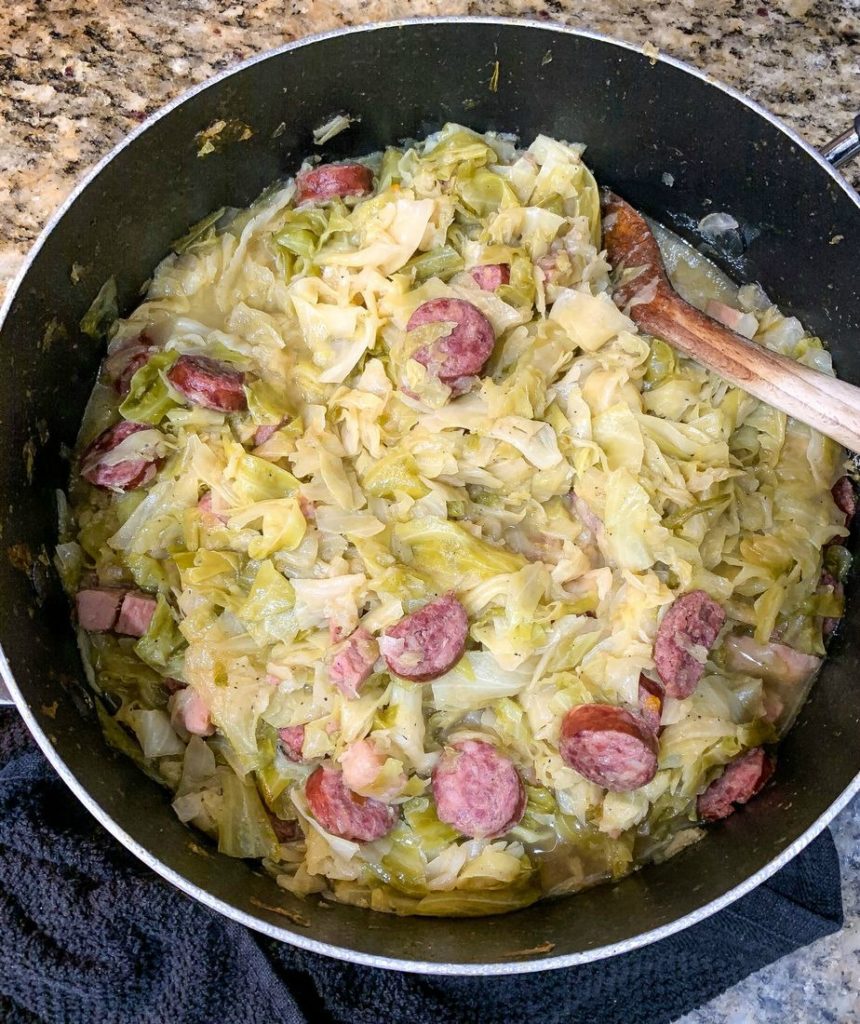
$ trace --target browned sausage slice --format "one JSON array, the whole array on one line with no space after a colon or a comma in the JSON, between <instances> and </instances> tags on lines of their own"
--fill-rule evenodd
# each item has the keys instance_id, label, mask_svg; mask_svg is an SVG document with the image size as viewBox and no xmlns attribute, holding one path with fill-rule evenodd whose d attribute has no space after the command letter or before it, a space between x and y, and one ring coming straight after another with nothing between
<instances>
[{"instance_id":1,"label":"browned sausage slice","mask_svg":"<svg viewBox=\"0 0 860 1024\"><path fill-rule=\"evenodd\" d=\"M374 665L379 655L378 643L366 629L359 627L344 641L342 646L334 656L329 667L329 676L332 683L349 699L357 697L361 688L373 671Z\"/></svg>"},{"instance_id":2,"label":"browned sausage slice","mask_svg":"<svg viewBox=\"0 0 860 1024\"><path fill-rule=\"evenodd\" d=\"M390 671L408 680L423 682L435 679L449 671L462 657L468 632L468 618L464 607L453 594L445 594L408 615L384 632L378 644Z\"/></svg>"},{"instance_id":3,"label":"browned sausage slice","mask_svg":"<svg viewBox=\"0 0 860 1024\"><path fill-rule=\"evenodd\" d=\"M638 688L638 699L640 715L647 725L654 733L658 733L660 729L664 695L664 690L661 684L648 678L645 674L640 674Z\"/></svg>"},{"instance_id":4,"label":"browned sausage slice","mask_svg":"<svg viewBox=\"0 0 860 1024\"><path fill-rule=\"evenodd\" d=\"M297 189L296 202L301 203L309 201L325 201L335 197L358 196L370 193L373 189L373 177L370 168L358 163L346 163L342 164L324 164L299 174L296 180Z\"/></svg>"},{"instance_id":5,"label":"browned sausage slice","mask_svg":"<svg viewBox=\"0 0 860 1024\"><path fill-rule=\"evenodd\" d=\"M210 527L216 527L218 524L223 525L228 522L229 516L225 510L221 498L216 498L211 490L205 493L199 500L197 506L204 520L204 524Z\"/></svg>"},{"instance_id":6,"label":"browned sausage slice","mask_svg":"<svg viewBox=\"0 0 860 1024\"><path fill-rule=\"evenodd\" d=\"M288 820L282 819L270 813L269 818L273 830L279 843L288 843L296 841L302 837L301 830L296 820Z\"/></svg>"},{"instance_id":7,"label":"browned sausage slice","mask_svg":"<svg viewBox=\"0 0 860 1024\"><path fill-rule=\"evenodd\" d=\"M705 660L725 621L725 610L704 591L696 590L678 597L665 614L658 629L653 651L656 668L669 696L679 699L690 697L703 673Z\"/></svg>"},{"instance_id":8,"label":"browned sausage slice","mask_svg":"<svg viewBox=\"0 0 860 1024\"><path fill-rule=\"evenodd\" d=\"M490 264L476 267L468 272L481 289L487 291L494 291L501 286L510 283L510 267L505 264Z\"/></svg>"},{"instance_id":9,"label":"browned sausage slice","mask_svg":"<svg viewBox=\"0 0 860 1024\"><path fill-rule=\"evenodd\" d=\"M618 792L634 790L650 782L656 773L658 746L655 734L640 717L618 706L599 704L585 704L570 709L563 718L559 747L561 755L565 762L590 781L611 791Z\"/></svg>"},{"instance_id":10,"label":"browned sausage slice","mask_svg":"<svg viewBox=\"0 0 860 1024\"><path fill-rule=\"evenodd\" d=\"M445 749L433 772L432 785L439 820L451 825L464 835L474 838L490 838L503 835L512 829L522 818L526 802L524 787L514 764L492 744L476 740L465 740Z\"/></svg>"},{"instance_id":11,"label":"browned sausage slice","mask_svg":"<svg viewBox=\"0 0 860 1024\"><path fill-rule=\"evenodd\" d=\"M244 374L224 363L205 356L182 355L166 374L169 383L192 404L216 411L227 412L242 411L248 407L244 389Z\"/></svg>"},{"instance_id":12,"label":"browned sausage slice","mask_svg":"<svg viewBox=\"0 0 860 1024\"><path fill-rule=\"evenodd\" d=\"M762 748L756 748L749 751L728 765L722 775L715 779L697 799L697 811L700 818L706 821L714 821L728 817L735 809L735 804L744 804L761 790L773 773L775 765Z\"/></svg>"},{"instance_id":13,"label":"browned sausage slice","mask_svg":"<svg viewBox=\"0 0 860 1024\"><path fill-rule=\"evenodd\" d=\"M254 438L254 446L260 446L266 443L282 426L284 421L274 424L266 424L258 426L255 431Z\"/></svg>"},{"instance_id":14,"label":"browned sausage slice","mask_svg":"<svg viewBox=\"0 0 860 1024\"><path fill-rule=\"evenodd\" d=\"M394 808L379 801L356 794L345 785L341 772L323 765L310 775L306 783L305 793L309 807L314 817L325 830L341 838L357 842L371 842L387 834L394 825L397 813Z\"/></svg>"},{"instance_id":15,"label":"browned sausage slice","mask_svg":"<svg viewBox=\"0 0 860 1024\"><path fill-rule=\"evenodd\" d=\"M843 585L834 575L827 571L823 571L821 576L817 592L822 593L830 592L840 599L844 598L844 589ZM821 622L823 638L826 640L835 632L841 621L841 617L823 617Z\"/></svg>"},{"instance_id":16,"label":"browned sausage slice","mask_svg":"<svg viewBox=\"0 0 860 1024\"><path fill-rule=\"evenodd\" d=\"M849 527L856 512L856 496L853 483L848 476L843 476L834 484L831 490L834 501L837 506L845 515L845 526Z\"/></svg>"},{"instance_id":17,"label":"browned sausage slice","mask_svg":"<svg viewBox=\"0 0 860 1024\"><path fill-rule=\"evenodd\" d=\"M495 335L491 324L479 309L467 301L451 298L430 299L416 308L407 324L408 332L429 324L446 323L453 325L448 335L419 348L412 357L427 368L428 372L450 387L455 394L463 394L472 383L470 379L481 372L493 351Z\"/></svg>"},{"instance_id":18,"label":"browned sausage slice","mask_svg":"<svg viewBox=\"0 0 860 1024\"><path fill-rule=\"evenodd\" d=\"M160 461L157 457L132 458L111 464L103 458L121 443L127 437L137 432L152 429L150 425L128 421L121 421L102 432L83 452L81 458L81 476L95 486L118 491L127 491L143 486L151 481L157 471Z\"/></svg>"},{"instance_id":19,"label":"browned sausage slice","mask_svg":"<svg viewBox=\"0 0 860 1024\"><path fill-rule=\"evenodd\" d=\"M109 353L105 361L105 369L116 391L124 398L128 393L133 376L149 359L156 350L156 346L152 340L144 331L138 335L126 339Z\"/></svg>"},{"instance_id":20,"label":"browned sausage slice","mask_svg":"<svg viewBox=\"0 0 860 1024\"><path fill-rule=\"evenodd\" d=\"M280 747L283 752L291 761L297 762L302 762L303 758L302 750L304 741L305 725L297 725L282 728L278 730L279 742Z\"/></svg>"}]
</instances>

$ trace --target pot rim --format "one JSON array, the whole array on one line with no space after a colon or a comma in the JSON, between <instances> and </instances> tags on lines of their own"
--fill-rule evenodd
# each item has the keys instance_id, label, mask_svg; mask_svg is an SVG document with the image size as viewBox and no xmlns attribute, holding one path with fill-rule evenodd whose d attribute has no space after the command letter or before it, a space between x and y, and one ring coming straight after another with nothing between
<instances>
[{"instance_id":1,"label":"pot rim","mask_svg":"<svg viewBox=\"0 0 860 1024\"><path fill-rule=\"evenodd\" d=\"M234 921L272 938L330 958L372 967L422 974L448 976L513 975L580 965L629 952L682 931L720 911L774 875L814 839L860 790L860 773L795 841L758 871L713 901L667 924L622 941L577 953L520 960L512 963L446 963L373 955L318 941L241 910L210 894L165 864L117 824L67 766L30 710L0 645L0 673L25 724L58 775L99 823L144 864L196 901ZM91 167L49 219L10 284L0 311L0 331L22 284L42 246L75 201L117 155L162 118L205 89L260 62L333 37L422 25L449 24L473 24L507 26L582 37L630 51L680 70L716 88L753 111L783 133L814 160L860 210L860 197L847 180L808 142L759 103L690 64L661 52L647 55L641 46L595 31L524 18L481 16L447 16L381 21L313 34L255 55L190 88L153 113Z\"/></svg>"}]
</instances>

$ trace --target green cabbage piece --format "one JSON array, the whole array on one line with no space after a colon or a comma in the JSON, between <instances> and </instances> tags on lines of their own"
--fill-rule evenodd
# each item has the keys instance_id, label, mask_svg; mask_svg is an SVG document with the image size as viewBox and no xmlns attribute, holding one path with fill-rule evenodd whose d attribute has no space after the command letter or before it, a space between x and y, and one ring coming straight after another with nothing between
<instances>
[{"instance_id":1,"label":"green cabbage piece","mask_svg":"<svg viewBox=\"0 0 860 1024\"><path fill-rule=\"evenodd\" d=\"M170 589L171 583L166 560L158 559L146 554L127 552L124 559L126 565L138 587L145 591L166 593Z\"/></svg>"},{"instance_id":2,"label":"green cabbage piece","mask_svg":"<svg viewBox=\"0 0 860 1024\"><path fill-rule=\"evenodd\" d=\"M80 328L82 332L94 340L100 341L106 338L111 327L118 317L118 297L116 280L112 275L102 286L88 309L80 321Z\"/></svg>"},{"instance_id":3,"label":"green cabbage piece","mask_svg":"<svg viewBox=\"0 0 860 1024\"><path fill-rule=\"evenodd\" d=\"M459 837L455 829L439 820L437 816L434 803L426 796L412 798L404 804L402 810L404 820L409 826L414 836L414 842L419 846L426 857L430 860Z\"/></svg>"},{"instance_id":4,"label":"green cabbage piece","mask_svg":"<svg viewBox=\"0 0 860 1024\"><path fill-rule=\"evenodd\" d=\"M483 889L430 892L411 906L409 912L420 916L457 917L478 917L504 913L531 905L543 895L536 879L530 878L521 884L498 889ZM393 903L391 909L399 913L397 905Z\"/></svg>"},{"instance_id":5,"label":"green cabbage piece","mask_svg":"<svg viewBox=\"0 0 860 1024\"><path fill-rule=\"evenodd\" d=\"M134 645L135 652L139 658L153 669L166 675L181 674L182 652L185 646L185 641L180 632L172 610L163 595L158 595L156 609L146 632Z\"/></svg>"},{"instance_id":6,"label":"green cabbage piece","mask_svg":"<svg viewBox=\"0 0 860 1024\"><path fill-rule=\"evenodd\" d=\"M84 554L80 544L74 541L57 544L53 561L61 580L64 590L71 595L77 591L84 564Z\"/></svg>"},{"instance_id":7,"label":"green cabbage piece","mask_svg":"<svg viewBox=\"0 0 860 1024\"><path fill-rule=\"evenodd\" d=\"M297 224L288 224L277 234L275 239L278 244L295 255L309 259L315 254L320 239L310 230Z\"/></svg>"},{"instance_id":8,"label":"green cabbage piece","mask_svg":"<svg viewBox=\"0 0 860 1024\"><path fill-rule=\"evenodd\" d=\"M295 637L298 630L294 608L295 602L295 593L291 584L275 567L270 559L261 563L245 602L239 607L237 614L255 641L262 646L274 642L288 642Z\"/></svg>"},{"instance_id":9,"label":"green cabbage piece","mask_svg":"<svg viewBox=\"0 0 860 1024\"><path fill-rule=\"evenodd\" d=\"M228 468L228 477L237 496L244 505L283 497L293 494L299 487L299 481L288 471L264 459L244 452L234 455Z\"/></svg>"},{"instance_id":10,"label":"green cabbage piece","mask_svg":"<svg viewBox=\"0 0 860 1024\"><path fill-rule=\"evenodd\" d=\"M852 567L852 555L847 548L839 544L831 544L824 551L824 568L839 581L844 583L847 579Z\"/></svg>"},{"instance_id":11,"label":"green cabbage piece","mask_svg":"<svg viewBox=\"0 0 860 1024\"><path fill-rule=\"evenodd\" d=\"M361 475L361 483L366 493L378 497L396 498L401 493L413 498L422 498L429 492L429 488L421 481L417 464L412 455L395 451L371 463Z\"/></svg>"},{"instance_id":12,"label":"green cabbage piece","mask_svg":"<svg viewBox=\"0 0 860 1024\"><path fill-rule=\"evenodd\" d=\"M168 714L161 709L132 709L119 716L131 726L139 742L145 758L149 759L184 754L185 745L173 729Z\"/></svg>"},{"instance_id":13,"label":"green cabbage piece","mask_svg":"<svg viewBox=\"0 0 860 1024\"><path fill-rule=\"evenodd\" d=\"M483 219L496 212L499 208L520 205L514 192L505 179L485 168L478 168L471 172L462 174L457 182L456 189L461 199L468 209L478 217Z\"/></svg>"},{"instance_id":14,"label":"green cabbage piece","mask_svg":"<svg viewBox=\"0 0 860 1024\"><path fill-rule=\"evenodd\" d=\"M495 160L494 152L481 136L469 130L453 124L446 124L431 147L425 150L421 158L421 164L442 180L452 177L457 170L482 166Z\"/></svg>"},{"instance_id":15,"label":"green cabbage piece","mask_svg":"<svg viewBox=\"0 0 860 1024\"><path fill-rule=\"evenodd\" d=\"M500 668L498 663L492 655L482 650L465 654L451 670L433 681L432 686L435 707L442 709L470 710L486 706L501 697L516 695L530 682L530 674L517 671L506 671Z\"/></svg>"},{"instance_id":16,"label":"green cabbage piece","mask_svg":"<svg viewBox=\"0 0 860 1024\"><path fill-rule=\"evenodd\" d=\"M108 744L132 760L143 772L163 785L164 780L144 756L138 741L114 716L110 714L100 701L96 701L96 711L100 727Z\"/></svg>"},{"instance_id":17,"label":"green cabbage piece","mask_svg":"<svg viewBox=\"0 0 860 1024\"><path fill-rule=\"evenodd\" d=\"M222 768L218 772L222 787L223 802L218 822L218 848L220 852L232 857L247 858L277 857L278 842L257 790L253 783L241 779L230 769Z\"/></svg>"},{"instance_id":18,"label":"green cabbage piece","mask_svg":"<svg viewBox=\"0 0 860 1024\"><path fill-rule=\"evenodd\" d=\"M139 368L132 377L128 394L120 406L120 413L127 420L158 425L170 410L179 406L164 379L164 374L175 362L179 354L173 351L154 353L144 365Z\"/></svg>"},{"instance_id":19,"label":"green cabbage piece","mask_svg":"<svg viewBox=\"0 0 860 1024\"><path fill-rule=\"evenodd\" d=\"M673 349L664 340L653 337L650 341L650 350L643 382L643 389L647 391L664 383L675 373L677 365L677 358Z\"/></svg>"},{"instance_id":20,"label":"green cabbage piece","mask_svg":"<svg viewBox=\"0 0 860 1024\"><path fill-rule=\"evenodd\" d=\"M536 291L532 261L524 253L514 250L510 262L510 276L508 284L500 286L497 290L498 297L503 301L515 307L524 307L529 308L533 305Z\"/></svg>"},{"instance_id":21,"label":"green cabbage piece","mask_svg":"<svg viewBox=\"0 0 860 1024\"><path fill-rule=\"evenodd\" d=\"M393 184L399 183L402 179L402 174L400 168L400 162L403 157L403 151L395 148L387 148L383 154L380 169L377 178L379 191L387 190Z\"/></svg>"},{"instance_id":22,"label":"green cabbage piece","mask_svg":"<svg viewBox=\"0 0 860 1024\"><path fill-rule=\"evenodd\" d=\"M263 379L245 385L245 392L248 404L248 410L255 423L266 424L274 424L289 419L294 419L293 407L287 395L282 388L278 388ZM296 433L301 434L301 421L290 425Z\"/></svg>"},{"instance_id":23,"label":"green cabbage piece","mask_svg":"<svg viewBox=\"0 0 860 1024\"><path fill-rule=\"evenodd\" d=\"M415 283L420 284L432 277L438 278L445 281L464 268L464 261L461 255L451 245L444 245L426 252L420 253L408 260L401 269L400 273L413 273Z\"/></svg>"},{"instance_id":24,"label":"green cabbage piece","mask_svg":"<svg viewBox=\"0 0 860 1024\"><path fill-rule=\"evenodd\" d=\"M522 556L494 546L472 535L457 523L429 516L406 523L396 523L392 529L395 541L402 550L402 560L408 565L414 565L429 575L441 590L456 589L467 589L497 575L516 572L526 564Z\"/></svg>"},{"instance_id":25,"label":"green cabbage piece","mask_svg":"<svg viewBox=\"0 0 860 1024\"><path fill-rule=\"evenodd\" d=\"M171 243L171 248L175 253L180 254L193 250L207 243L215 237L217 222L222 218L226 211L226 207L221 207L202 218L190 227L186 233Z\"/></svg>"},{"instance_id":26,"label":"green cabbage piece","mask_svg":"<svg viewBox=\"0 0 860 1024\"><path fill-rule=\"evenodd\" d=\"M88 636L89 657L99 688L118 697L124 702L135 702L146 708L162 708L166 706L167 697L160 670L151 667L137 656L135 649L136 643L130 638L118 638L108 634L93 633Z\"/></svg>"}]
</instances>

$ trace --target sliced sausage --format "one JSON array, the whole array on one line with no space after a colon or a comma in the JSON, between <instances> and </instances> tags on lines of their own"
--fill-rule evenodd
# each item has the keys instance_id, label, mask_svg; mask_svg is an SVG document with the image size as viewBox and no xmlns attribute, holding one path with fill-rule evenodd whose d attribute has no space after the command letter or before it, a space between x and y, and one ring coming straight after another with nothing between
<instances>
[{"instance_id":1,"label":"sliced sausage","mask_svg":"<svg viewBox=\"0 0 860 1024\"><path fill-rule=\"evenodd\" d=\"M664 690L661 684L648 678L645 674L640 674L638 688L639 713L646 724L655 734L659 732L661 725L661 720L664 696Z\"/></svg>"},{"instance_id":2,"label":"sliced sausage","mask_svg":"<svg viewBox=\"0 0 860 1024\"><path fill-rule=\"evenodd\" d=\"M302 837L301 830L296 820L284 820L270 813L269 817L272 828L279 843L288 843L293 842Z\"/></svg>"},{"instance_id":3,"label":"sliced sausage","mask_svg":"<svg viewBox=\"0 0 860 1024\"><path fill-rule=\"evenodd\" d=\"M124 596L115 628L116 633L137 637L144 636L155 612L157 603L155 599L148 595L137 591L130 591Z\"/></svg>"},{"instance_id":4,"label":"sliced sausage","mask_svg":"<svg viewBox=\"0 0 860 1024\"><path fill-rule=\"evenodd\" d=\"M490 743L476 740L465 740L445 749L434 770L432 777L432 786L438 818L455 828L464 835L474 838L490 838L503 835L511 830L522 818L526 803L525 791L519 773L511 760Z\"/></svg>"},{"instance_id":5,"label":"sliced sausage","mask_svg":"<svg viewBox=\"0 0 860 1024\"><path fill-rule=\"evenodd\" d=\"M380 649L390 670L397 675L409 680L423 682L435 679L449 671L463 655L468 631L468 618L464 607L453 594L445 594L408 615L384 632L379 642Z\"/></svg>"},{"instance_id":6,"label":"sliced sausage","mask_svg":"<svg viewBox=\"0 0 860 1024\"><path fill-rule=\"evenodd\" d=\"M229 412L243 411L248 407L244 389L244 374L225 363L204 356L182 355L165 375L172 386L191 403L214 411Z\"/></svg>"},{"instance_id":7,"label":"sliced sausage","mask_svg":"<svg viewBox=\"0 0 860 1024\"><path fill-rule=\"evenodd\" d=\"M133 376L149 359L157 347L145 331L137 335L126 339L109 353L104 364L106 372L118 394L123 397L128 394Z\"/></svg>"},{"instance_id":8,"label":"sliced sausage","mask_svg":"<svg viewBox=\"0 0 860 1024\"><path fill-rule=\"evenodd\" d=\"M153 429L150 425L128 421L121 421L102 432L83 452L81 458L81 476L95 486L117 491L126 491L138 488L150 482L156 473L161 460L154 456L136 457L113 463L107 461L103 458L128 437L136 432Z\"/></svg>"},{"instance_id":9,"label":"sliced sausage","mask_svg":"<svg viewBox=\"0 0 860 1024\"><path fill-rule=\"evenodd\" d=\"M510 283L510 267L505 264L490 264L476 267L469 271L470 275L482 290L489 291L494 291L501 286Z\"/></svg>"},{"instance_id":10,"label":"sliced sausage","mask_svg":"<svg viewBox=\"0 0 860 1024\"><path fill-rule=\"evenodd\" d=\"M266 443L281 427L285 421L274 424L266 424L258 426L255 431L254 438L254 445L258 447Z\"/></svg>"},{"instance_id":11,"label":"sliced sausage","mask_svg":"<svg viewBox=\"0 0 860 1024\"><path fill-rule=\"evenodd\" d=\"M614 792L630 791L645 785L652 780L657 770L658 743L655 734L640 717L618 706L599 704L585 704L570 709L563 718L559 747L562 758L567 764L593 783Z\"/></svg>"},{"instance_id":12,"label":"sliced sausage","mask_svg":"<svg viewBox=\"0 0 860 1024\"><path fill-rule=\"evenodd\" d=\"M185 687L170 698L171 706L171 723L178 732L205 737L214 734L215 728L212 722L209 707L204 699L191 687Z\"/></svg>"},{"instance_id":13,"label":"sliced sausage","mask_svg":"<svg viewBox=\"0 0 860 1024\"><path fill-rule=\"evenodd\" d=\"M314 817L326 831L338 837L356 842L371 842L387 834L395 823L397 812L393 807L371 798L365 798L351 791L345 783L342 773L323 764L311 774L306 783L305 793L308 805Z\"/></svg>"},{"instance_id":14,"label":"sliced sausage","mask_svg":"<svg viewBox=\"0 0 860 1024\"><path fill-rule=\"evenodd\" d=\"M360 626L344 642L340 649L334 656L329 667L329 675L332 682L349 700L357 697L362 686L373 672L373 667L379 655L379 646L371 634Z\"/></svg>"},{"instance_id":15,"label":"sliced sausage","mask_svg":"<svg viewBox=\"0 0 860 1024\"><path fill-rule=\"evenodd\" d=\"M305 725L296 725L282 728L278 730L279 742L280 748L288 759L299 764L304 760L302 750L304 741L305 729Z\"/></svg>"},{"instance_id":16,"label":"sliced sausage","mask_svg":"<svg viewBox=\"0 0 860 1024\"><path fill-rule=\"evenodd\" d=\"M223 525L228 522L229 516L223 511L221 507L215 507L221 505L220 499L217 499L212 491L207 491L198 501L197 507L204 517L204 522L214 526L219 523Z\"/></svg>"},{"instance_id":17,"label":"sliced sausage","mask_svg":"<svg viewBox=\"0 0 860 1024\"><path fill-rule=\"evenodd\" d=\"M472 383L470 378L480 373L492 353L495 342L495 335L491 324L476 306L463 300L450 298L437 298L423 303L414 311L407 324L408 332L429 324L446 323L453 325L450 334L418 349L412 357L457 394L463 394Z\"/></svg>"},{"instance_id":18,"label":"sliced sausage","mask_svg":"<svg viewBox=\"0 0 860 1024\"><path fill-rule=\"evenodd\" d=\"M119 614L120 607L126 592L120 589L100 588L91 588L79 591L75 596L76 607L78 622L83 629L92 632L105 632L113 629Z\"/></svg>"},{"instance_id":19,"label":"sliced sausage","mask_svg":"<svg viewBox=\"0 0 860 1024\"><path fill-rule=\"evenodd\" d=\"M834 484L831 490L834 501L837 506L845 515L845 526L849 527L856 512L856 495L853 483L848 476L843 476Z\"/></svg>"},{"instance_id":20,"label":"sliced sausage","mask_svg":"<svg viewBox=\"0 0 860 1024\"><path fill-rule=\"evenodd\" d=\"M687 698L694 690L704 671L704 662L725 621L725 610L702 590L696 590L678 597L663 617L658 629L653 654L656 668L669 696L679 699Z\"/></svg>"},{"instance_id":21,"label":"sliced sausage","mask_svg":"<svg viewBox=\"0 0 860 1024\"><path fill-rule=\"evenodd\" d=\"M586 501L573 490L569 491L569 497L573 511L582 524L591 532L595 539L600 538L603 534L603 522L591 510Z\"/></svg>"},{"instance_id":22,"label":"sliced sausage","mask_svg":"<svg viewBox=\"0 0 860 1024\"><path fill-rule=\"evenodd\" d=\"M358 196L369 194L373 189L373 176L370 168L358 163L346 163L342 164L324 164L300 173L296 179L297 192L296 203L311 201L322 202L335 197Z\"/></svg>"},{"instance_id":23,"label":"sliced sausage","mask_svg":"<svg viewBox=\"0 0 860 1024\"><path fill-rule=\"evenodd\" d=\"M700 818L706 821L714 821L728 817L735 809L735 804L744 804L761 790L773 773L775 766L773 761L760 747L749 751L728 765L723 773L710 784L697 800L697 811Z\"/></svg>"},{"instance_id":24,"label":"sliced sausage","mask_svg":"<svg viewBox=\"0 0 860 1024\"><path fill-rule=\"evenodd\" d=\"M828 571L824 571L819 582L818 592L826 591L830 591L839 598L844 598L844 588L842 583ZM822 617L822 635L825 640L829 639L835 631L841 621L841 617Z\"/></svg>"}]
</instances>

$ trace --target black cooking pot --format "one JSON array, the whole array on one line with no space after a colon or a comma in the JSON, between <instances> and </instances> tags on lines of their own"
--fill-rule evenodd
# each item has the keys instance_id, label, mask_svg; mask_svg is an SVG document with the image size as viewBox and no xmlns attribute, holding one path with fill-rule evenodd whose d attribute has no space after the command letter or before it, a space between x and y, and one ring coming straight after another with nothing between
<instances>
[{"instance_id":1,"label":"black cooking pot","mask_svg":"<svg viewBox=\"0 0 860 1024\"><path fill-rule=\"evenodd\" d=\"M1 535L9 557L0 561L2 672L21 714L62 778L107 829L151 867L196 899L254 928L305 948L373 965L437 973L505 973L574 964L634 948L702 919L770 876L816 834L860 787L860 692L858 668L860 605L849 596L847 615L810 700L783 746L777 782L754 803L668 863L649 866L620 883L516 912L504 919L448 920L401 918L292 898L252 864L220 856L175 819L166 793L104 743L84 679L65 600L48 563L56 535L55 489L67 485L68 457L104 349L81 334L77 325L103 281L116 275L122 313L132 310L152 269L188 225L219 206L244 206L313 150L312 130L340 110L361 119L322 149L324 158L362 155L405 137L421 137L449 120L517 134L528 143L537 132L588 144L588 160L601 181L695 243L695 225L707 212L728 211L740 224L721 252L710 252L740 278L760 281L774 301L828 341L841 376L860 384L860 304L857 300L860 200L825 160L763 110L676 60L650 58L632 47L593 35L522 22L458 19L392 24L321 36L247 62L164 110L104 160L64 206L37 244L8 305L0 350L0 413L6 450L0 463ZM200 132L226 121L209 156L200 157ZM284 907L299 924L261 905ZM509 956L536 946L551 952ZM843 153L857 137L844 137Z\"/></svg>"}]
</instances>

